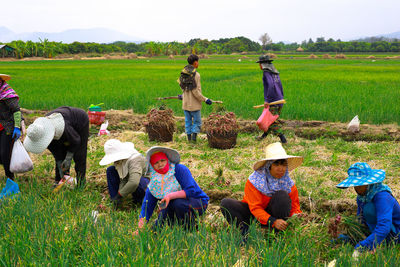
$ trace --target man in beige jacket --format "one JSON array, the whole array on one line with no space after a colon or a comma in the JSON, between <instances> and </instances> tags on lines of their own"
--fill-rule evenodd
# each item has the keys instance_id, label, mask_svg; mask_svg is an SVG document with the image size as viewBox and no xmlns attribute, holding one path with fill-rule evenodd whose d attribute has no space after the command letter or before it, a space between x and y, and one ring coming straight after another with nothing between
<instances>
[{"instance_id":1,"label":"man in beige jacket","mask_svg":"<svg viewBox=\"0 0 400 267\"><path fill-rule=\"evenodd\" d=\"M199 56L191 54L187 60L189 64L182 69L181 75L178 81L183 91L182 98L182 109L184 110L185 118L185 128L189 143L191 141L196 142L197 135L200 131L201 125L201 109L203 100L206 104L210 105L213 104L211 100L202 95L201 89L200 78L200 74L196 70L199 65Z\"/></svg>"}]
</instances>

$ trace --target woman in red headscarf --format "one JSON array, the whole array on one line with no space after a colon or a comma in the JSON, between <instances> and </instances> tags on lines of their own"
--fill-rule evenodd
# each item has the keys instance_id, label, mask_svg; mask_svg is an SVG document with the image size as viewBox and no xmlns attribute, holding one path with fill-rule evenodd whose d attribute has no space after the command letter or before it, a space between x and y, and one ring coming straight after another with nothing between
<instances>
[{"instance_id":1,"label":"woman in red headscarf","mask_svg":"<svg viewBox=\"0 0 400 267\"><path fill-rule=\"evenodd\" d=\"M156 224L159 228L166 222L173 224L177 222L189 228L194 226L195 218L203 214L208 205L209 197L203 192L194 179L190 171L185 165L179 164L180 156L176 150L164 147L152 147L147 151L146 156L150 181L143 201L142 208L139 218L139 230L150 218L158 202L160 211Z\"/></svg>"}]
</instances>

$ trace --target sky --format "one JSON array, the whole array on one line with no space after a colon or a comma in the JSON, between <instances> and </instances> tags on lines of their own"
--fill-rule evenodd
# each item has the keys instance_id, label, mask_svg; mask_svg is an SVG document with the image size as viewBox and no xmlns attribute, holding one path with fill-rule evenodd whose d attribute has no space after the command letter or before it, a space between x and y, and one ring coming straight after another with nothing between
<instances>
[{"instance_id":1,"label":"sky","mask_svg":"<svg viewBox=\"0 0 400 267\"><path fill-rule=\"evenodd\" d=\"M400 0L246 0L196 0L111 0L17 0L2 10L0 26L6 27L15 33L34 32L60 32L71 29L107 28L121 32L143 40L165 42L173 41L186 42L193 38L209 39L207 40L244 36L258 42L260 37L264 33L268 33L273 42L283 41L298 42L312 38L322 37L345 40L395 32L400 31L400 20L398 16L400 8Z\"/></svg>"}]
</instances>

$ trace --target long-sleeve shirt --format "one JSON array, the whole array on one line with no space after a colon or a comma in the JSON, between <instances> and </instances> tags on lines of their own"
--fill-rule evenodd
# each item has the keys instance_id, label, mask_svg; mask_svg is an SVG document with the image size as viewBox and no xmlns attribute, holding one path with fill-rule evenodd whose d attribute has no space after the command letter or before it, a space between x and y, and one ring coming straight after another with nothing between
<instances>
[{"instance_id":1,"label":"long-sleeve shirt","mask_svg":"<svg viewBox=\"0 0 400 267\"><path fill-rule=\"evenodd\" d=\"M64 131L60 139L58 140L53 140L48 147L49 150L52 151L52 149L58 149L59 145L62 144L67 147L69 152L75 152L84 146L86 149L86 144L89 133L88 131L89 127L89 121L87 113L84 110L76 108L63 106L51 111L45 116L55 113L59 113L63 116L65 124Z\"/></svg>"},{"instance_id":2,"label":"long-sleeve shirt","mask_svg":"<svg viewBox=\"0 0 400 267\"><path fill-rule=\"evenodd\" d=\"M279 74L272 73L264 70L263 75L264 95L264 101L270 103L270 102L277 101L283 99L283 90ZM279 105L282 106L282 104Z\"/></svg>"},{"instance_id":3,"label":"long-sleeve shirt","mask_svg":"<svg viewBox=\"0 0 400 267\"><path fill-rule=\"evenodd\" d=\"M127 196L131 193L135 192L139 184L141 177L145 176L147 167L146 165L146 161L143 155L139 154L134 154L129 158L125 160L121 166L115 165L116 169L120 176L119 194L123 197ZM121 177L121 174L127 174L123 177Z\"/></svg>"},{"instance_id":4,"label":"long-sleeve shirt","mask_svg":"<svg viewBox=\"0 0 400 267\"><path fill-rule=\"evenodd\" d=\"M202 95L200 80L200 74L196 71L195 80L196 84L196 88L195 88L191 90L184 90L182 96L182 109L185 110L190 111L194 111L201 110L202 104L203 101L204 103L207 99L206 97Z\"/></svg>"},{"instance_id":5,"label":"long-sleeve shirt","mask_svg":"<svg viewBox=\"0 0 400 267\"><path fill-rule=\"evenodd\" d=\"M245 192L242 202L248 203L250 211L253 215L261 224L266 225L273 225L276 219L268 213L267 214L266 209L271 199L272 198L262 193L248 180L246 181L244 193ZM297 187L293 185L289 194L291 201L291 208L290 215L301 213Z\"/></svg>"},{"instance_id":6,"label":"long-sleeve shirt","mask_svg":"<svg viewBox=\"0 0 400 267\"><path fill-rule=\"evenodd\" d=\"M14 98L9 98L0 100L0 123L8 135L12 134L14 129L14 118L13 114L18 111L20 111L19 100L17 97L12 97Z\"/></svg>"},{"instance_id":7,"label":"long-sleeve shirt","mask_svg":"<svg viewBox=\"0 0 400 267\"><path fill-rule=\"evenodd\" d=\"M384 240L388 237L392 230L395 232L391 234L398 235L400 232L400 206L396 199L387 191L378 192L373 198L372 203L374 204L376 213L376 223L371 222L367 222L362 215L362 211L366 203L363 202L357 199L357 203L358 207L357 215L360 215L371 231L371 233L368 237L357 244L356 248L360 247L365 247L372 250ZM393 230L392 224L395 228Z\"/></svg>"},{"instance_id":8,"label":"long-sleeve shirt","mask_svg":"<svg viewBox=\"0 0 400 267\"><path fill-rule=\"evenodd\" d=\"M181 186L182 190L184 190L186 194L186 198L194 198L201 199L203 205L208 204L209 198L202 190L198 185L194 179L189 169L185 165L179 164L175 164L175 176L178 182ZM146 217L147 222L151 218L152 214L157 203L158 199L154 197L151 193L149 189L147 189L143 200L141 212L139 217L142 218Z\"/></svg>"}]
</instances>

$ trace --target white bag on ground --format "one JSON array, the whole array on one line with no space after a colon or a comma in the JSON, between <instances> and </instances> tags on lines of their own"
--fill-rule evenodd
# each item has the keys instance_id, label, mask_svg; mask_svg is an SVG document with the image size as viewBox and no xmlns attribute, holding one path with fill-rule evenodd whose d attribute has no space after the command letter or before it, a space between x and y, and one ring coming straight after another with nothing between
<instances>
[{"instance_id":1,"label":"white bag on ground","mask_svg":"<svg viewBox=\"0 0 400 267\"><path fill-rule=\"evenodd\" d=\"M103 124L102 122L100 129L98 133L98 136L103 135L108 135L111 133L107 130L108 124L108 120L106 120Z\"/></svg>"},{"instance_id":2,"label":"white bag on ground","mask_svg":"<svg viewBox=\"0 0 400 267\"><path fill-rule=\"evenodd\" d=\"M10 171L13 173L22 173L30 171L33 169L33 163L29 156L28 152L25 149L20 139L19 139L14 142L10 163Z\"/></svg>"},{"instance_id":3,"label":"white bag on ground","mask_svg":"<svg viewBox=\"0 0 400 267\"><path fill-rule=\"evenodd\" d=\"M359 132L360 130L360 121L358 117L358 115L356 115L350 122L347 126L348 131L353 132L351 133Z\"/></svg>"}]
</instances>

